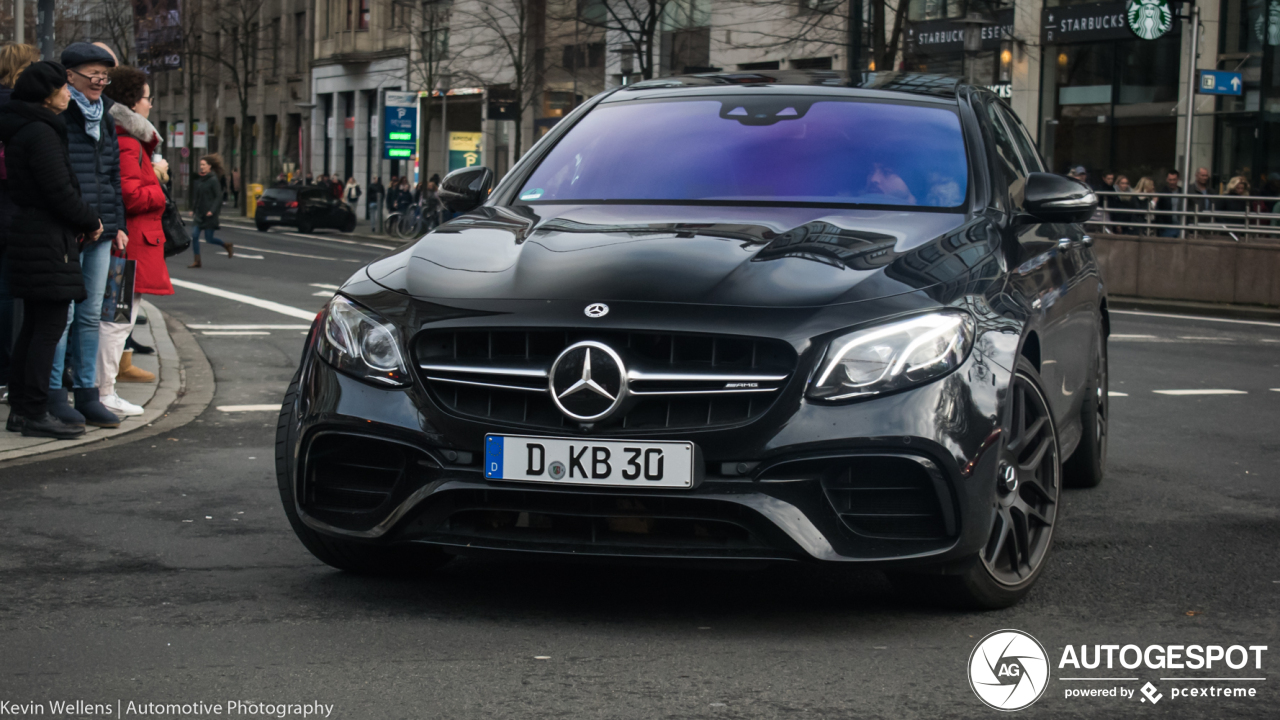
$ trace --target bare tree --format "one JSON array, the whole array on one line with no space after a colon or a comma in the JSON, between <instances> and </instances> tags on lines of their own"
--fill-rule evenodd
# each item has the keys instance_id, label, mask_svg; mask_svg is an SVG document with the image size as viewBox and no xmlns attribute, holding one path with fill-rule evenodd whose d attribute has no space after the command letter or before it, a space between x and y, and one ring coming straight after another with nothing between
<instances>
[{"instance_id":1,"label":"bare tree","mask_svg":"<svg viewBox=\"0 0 1280 720\"><path fill-rule=\"evenodd\" d=\"M239 120L238 167L241 186L248 176L249 150L252 137L247 128L251 95L256 88L263 41L262 22L265 0L216 0L205 5L195 19L205 35L194 42L192 54L218 68L220 78L225 80L235 93L239 108ZM209 42L206 35L213 32L213 42ZM243 186L236 190L243 194ZM194 93L195 88L191 85L190 92Z\"/></svg>"},{"instance_id":2,"label":"bare tree","mask_svg":"<svg viewBox=\"0 0 1280 720\"><path fill-rule=\"evenodd\" d=\"M817 48L825 48L830 51L840 47L848 54L864 55L862 49L869 46L871 67L882 70L892 69L902 45L909 0L793 0L789 2L774 0L729 0L730 15L749 18L752 22L732 31L730 47L770 50L783 50L805 55ZM856 19L862 30L856 37L849 27ZM861 64L860 56L849 63L850 69Z\"/></svg>"},{"instance_id":3,"label":"bare tree","mask_svg":"<svg viewBox=\"0 0 1280 720\"><path fill-rule=\"evenodd\" d=\"M658 57L663 21L671 10L682 4L675 0L575 0L573 10L578 22L590 27L602 29L608 34L621 37L636 60L639 73L643 79L650 79L654 77L658 67Z\"/></svg>"},{"instance_id":4,"label":"bare tree","mask_svg":"<svg viewBox=\"0 0 1280 720\"><path fill-rule=\"evenodd\" d=\"M487 86L504 85L517 97L514 107L515 130L513 144L516 157L523 153L523 125L526 112L540 99L543 82L546 0L469 0L456 3L452 24L453 34L465 41L455 44L462 48L450 62L450 67L456 69L459 76Z\"/></svg>"},{"instance_id":5,"label":"bare tree","mask_svg":"<svg viewBox=\"0 0 1280 720\"><path fill-rule=\"evenodd\" d=\"M90 28L95 40L104 42L113 47L122 65L135 65L135 39L134 10L131 0L94 0L90 15Z\"/></svg>"}]
</instances>

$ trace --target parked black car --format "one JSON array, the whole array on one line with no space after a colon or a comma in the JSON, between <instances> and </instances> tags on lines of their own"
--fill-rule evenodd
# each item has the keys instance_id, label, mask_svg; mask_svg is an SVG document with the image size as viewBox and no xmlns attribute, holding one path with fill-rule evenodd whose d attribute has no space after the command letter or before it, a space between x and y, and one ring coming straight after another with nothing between
<instances>
[{"instance_id":1,"label":"parked black car","mask_svg":"<svg viewBox=\"0 0 1280 720\"><path fill-rule=\"evenodd\" d=\"M331 228L350 233L356 228L357 219L353 209L346 203L333 197L326 189L317 187L280 185L267 189L257 203L255 218L257 229L264 232L274 225L292 226L305 233L319 228Z\"/></svg>"},{"instance_id":2,"label":"parked black car","mask_svg":"<svg viewBox=\"0 0 1280 720\"><path fill-rule=\"evenodd\" d=\"M458 552L517 551L579 557L735 559L875 563L901 585L970 607L1006 607L1025 595L1045 567L1063 485L1096 486L1106 465L1108 303L1090 240L1078 225L1097 205L1092 191L1074 180L1048 174L1023 125L992 92L935 76L875 74L853 79L825 72L705 75L640 82L597 96L555 126L496 187L487 168L460 169L443 180L442 199L461 216L354 274L317 319L279 417L277 471L285 511L302 542L323 562L353 571L436 566Z\"/></svg>"}]
</instances>

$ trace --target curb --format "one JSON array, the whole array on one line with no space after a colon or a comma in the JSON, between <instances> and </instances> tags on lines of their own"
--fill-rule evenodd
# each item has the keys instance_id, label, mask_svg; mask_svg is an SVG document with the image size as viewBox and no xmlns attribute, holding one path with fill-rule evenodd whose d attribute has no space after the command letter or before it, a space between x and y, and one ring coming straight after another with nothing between
<instances>
[{"instance_id":1,"label":"curb","mask_svg":"<svg viewBox=\"0 0 1280 720\"><path fill-rule=\"evenodd\" d=\"M1280 308L1195 301L1168 300L1152 299L1124 296L1109 296L1108 300L1109 306L1115 309L1164 312L1186 315L1194 314L1236 319L1280 321Z\"/></svg>"},{"instance_id":2,"label":"curb","mask_svg":"<svg viewBox=\"0 0 1280 720\"><path fill-rule=\"evenodd\" d=\"M144 414L124 421L118 429L95 428L76 440L53 440L30 447L0 452L0 467L10 467L31 461L80 452L86 449L98 449L148 437L180 427L199 416L213 399L214 383L212 367L192 334L180 323L158 310L153 304L144 300L143 307L152 329L157 354L160 359L157 388L151 399L144 406Z\"/></svg>"}]
</instances>

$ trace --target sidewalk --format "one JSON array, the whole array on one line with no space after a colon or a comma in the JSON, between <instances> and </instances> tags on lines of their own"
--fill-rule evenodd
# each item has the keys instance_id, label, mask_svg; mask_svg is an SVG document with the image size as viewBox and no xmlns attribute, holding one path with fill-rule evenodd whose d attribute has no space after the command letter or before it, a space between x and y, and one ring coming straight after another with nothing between
<instances>
[{"instance_id":1,"label":"sidewalk","mask_svg":"<svg viewBox=\"0 0 1280 720\"><path fill-rule=\"evenodd\" d=\"M150 355L133 355L133 364L157 375L157 381L149 383L117 383L117 391L122 398L144 407L144 415L125 418L119 427L112 429L88 427L85 435L75 440L61 440L25 437L18 433L0 431L0 462L42 453L64 450L115 437L146 427L164 415L174 401L178 398L182 385L178 353L165 325L165 318L155 306L143 300L138 317L147 317L147 324L135 326L134 337L137 342L154 347L157 353ZM5 404L0 410L7 419L9 407Z\"/></svg>"}]
</instances>

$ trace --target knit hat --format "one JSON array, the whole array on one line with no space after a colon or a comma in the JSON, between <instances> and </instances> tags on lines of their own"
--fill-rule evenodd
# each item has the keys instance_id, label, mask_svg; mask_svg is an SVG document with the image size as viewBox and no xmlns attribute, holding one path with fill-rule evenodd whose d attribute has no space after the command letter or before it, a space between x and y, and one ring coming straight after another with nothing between
<instances>
[{"instance_id":1,"label":"knit hat","mask_svg":"<svg viewBox=\"0 0 1280 720\"><path fill-rule=\"evenodd\" d=\"M67 72L63 65L52 61L40 61L29 66L21 73L14 86L11 98L15 100L38 103L44 101L56 90L67 84Z\"/></svg>"}]
</instances>

